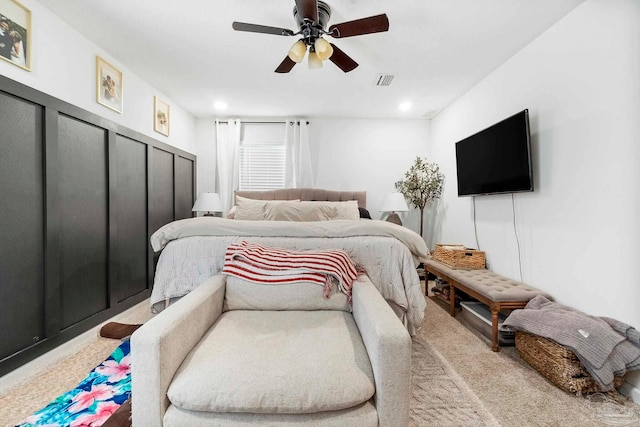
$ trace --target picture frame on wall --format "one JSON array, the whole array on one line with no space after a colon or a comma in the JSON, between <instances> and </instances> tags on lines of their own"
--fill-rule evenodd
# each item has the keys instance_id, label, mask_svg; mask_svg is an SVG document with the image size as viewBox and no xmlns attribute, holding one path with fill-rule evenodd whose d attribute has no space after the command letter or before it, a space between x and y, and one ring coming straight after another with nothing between
<instances>
[{"instance_id":1,"label":"picture frame on wall","mask_svg":"<svg viewBox=\"0 0 640 427\"><path fill-rule=\"evenodd\" d=\"M31 71L31 40L32 36L31 25L31 11L15 0L0 0L0 58L13 64L27 71Z\"/></svg>"},{"instance_id":2,"label":"picture frame on wall","mask_svg":"<svg viewBox=\"0 0 640 427\"><path fill-rule=\"evenodd\" d=\"M170 123L170 105L156 96L154 96L154 129L155 131L169 137Z\"/></svg>"},{"instance_id":3,"label":"picture frame on wall","mask_svg":"<svg viewBox=\"0 0 640 427\"><path fill-rule=\"evenodd\" d=\"M96 77L97 99L98 103L119 113L123 113L123 76L121 71L100 57L96 55Z\"/></svg>"}]
</instances>

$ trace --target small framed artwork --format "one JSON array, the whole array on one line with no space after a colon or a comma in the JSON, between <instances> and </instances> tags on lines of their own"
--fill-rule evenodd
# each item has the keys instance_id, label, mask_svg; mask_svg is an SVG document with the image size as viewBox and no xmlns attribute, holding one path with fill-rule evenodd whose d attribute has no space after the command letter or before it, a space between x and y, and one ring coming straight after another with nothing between
<instances>
[{"instance_id":1,"label":"small framed artwork","mask_svg":"<svg viewBox=\"0 0 640 427\"><path fill-rule=\"evenodd\" d=\"M154 96L154 130L166 136L169 136L170 122L170 105L160 99L156 96Z\"/></svg>"},{"instance_id":2,"label":"small framed artwork","mask_svg":"<svg viewBox=\"0 0 640 427\"><path fill-rule=\"evenodd\" d=\"M122 72L98 56L96 58L96 76L97 102L119 113L123 112L123 79Z\"/></svg>"},{"instance_id":3,"label":"small framed artwork","mask_svg":"<svg viewBox=\"0 0 640 427\"><path fill-rule=\"evenodd\" d=\"M31 11L16 1L14 0L0 0L0 58L28 71L31 71L31 61L30 57L32 32L31 29Z\"/></svg>"}]
</instances>

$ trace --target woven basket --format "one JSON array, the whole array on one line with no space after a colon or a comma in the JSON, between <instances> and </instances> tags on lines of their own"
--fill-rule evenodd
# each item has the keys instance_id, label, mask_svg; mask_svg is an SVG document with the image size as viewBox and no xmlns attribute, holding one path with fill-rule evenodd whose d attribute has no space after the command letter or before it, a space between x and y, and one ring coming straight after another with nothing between
<instances>
[{"instance_id":1,"label":"woven basket","mask_svg":"<svg viewBox=\"0 0 640 427\"><path fill-rule=\"evenodd\" d=\"M442 244L436 244L434 254L434 259L445 264L454 269L485 269L485 253L482 251L466 248L462 245Z\"/></svg>"},{"instance_id":2,"label":"woven basket","mask_svg":"<svg viewBox=\"0 0 640 427\"><path fill-rule=\"evenodd\" d=\"M594 380L573 352L567 348L551 340L522 331L517 330L515 334L515 342L516 348L522 359L534 368L552 383L565 391L577 394L595 393L604 391ZM623 382L623 376L614 376L614 385L617 389Z\"/></svg>"}]
</instances>

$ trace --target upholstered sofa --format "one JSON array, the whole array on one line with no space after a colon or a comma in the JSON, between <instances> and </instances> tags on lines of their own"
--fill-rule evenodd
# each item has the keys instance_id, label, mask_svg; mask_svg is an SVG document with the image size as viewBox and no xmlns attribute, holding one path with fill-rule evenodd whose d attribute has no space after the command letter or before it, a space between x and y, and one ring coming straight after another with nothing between
<instances>
[{"instance_id":1,"label":"upholstered sofa","mask_svg":"<svg viewBox=\"0 0 640 427\"><path fill-rule=\"evenodd\" d=\"M132 417L134 426L239 426L300 424L307 426L407 426L409 421L411 339L405 328L371 282L364 276L354 283L351 306L343 294L335 291L328 300L323 297L321 286L304 283L284 285L256 285L233 277L215 276L149 321L132 335Z\"/></svg>"}]
</instances>

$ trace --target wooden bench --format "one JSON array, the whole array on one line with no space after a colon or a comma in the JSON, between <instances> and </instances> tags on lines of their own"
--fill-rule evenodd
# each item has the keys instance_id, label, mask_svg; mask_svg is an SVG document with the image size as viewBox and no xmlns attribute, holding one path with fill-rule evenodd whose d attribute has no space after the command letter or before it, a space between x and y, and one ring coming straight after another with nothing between
<instances>
[{"instance_id":1,"label":"wooden bench","mask_svg":"<svg viewBox=\"0 0 640 427\"><path fill-rule=\"evenodd\" d=\"M485 269L468 270L458 269L453 269L442 263L434 260L422 260L426 271L448 282L450 286L449 302L450 306L450 315L455 317L455 303L456 289L485 304L490 308L492 317L492 340L491 349L499 352L498 327L498 315L501 310L524 308L528 301L538 295L549 297L546 293L521 283L507 278Z\"/></svg>"}]
</instances>

